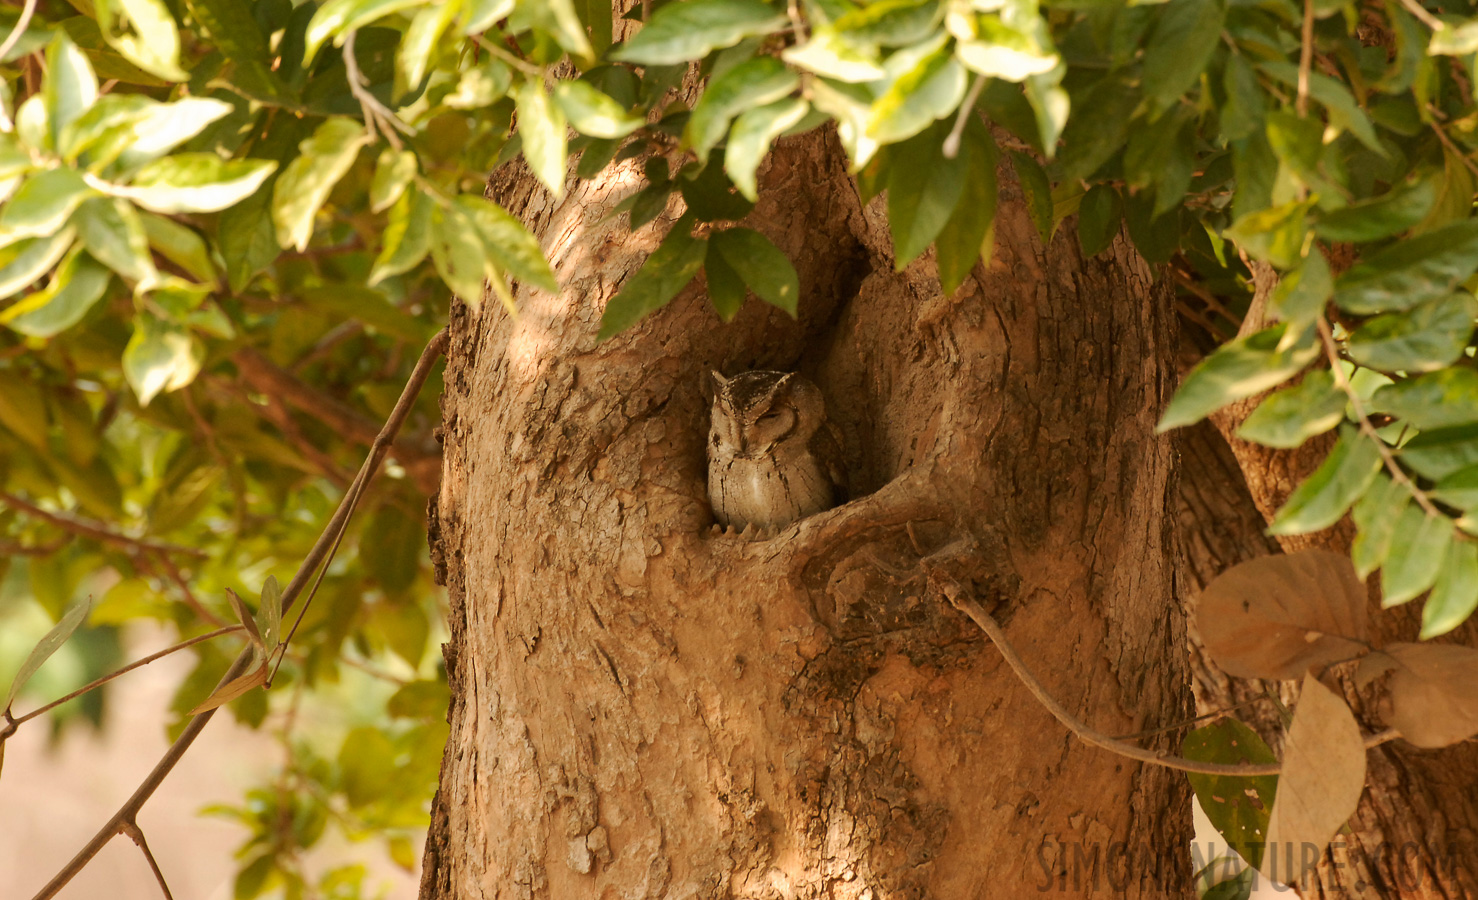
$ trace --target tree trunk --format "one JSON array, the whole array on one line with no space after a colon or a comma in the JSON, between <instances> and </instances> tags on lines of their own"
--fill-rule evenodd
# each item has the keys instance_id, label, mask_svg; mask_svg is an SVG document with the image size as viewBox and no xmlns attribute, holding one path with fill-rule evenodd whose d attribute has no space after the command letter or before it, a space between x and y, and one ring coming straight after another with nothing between
<instances>
[{"instance_id":1,"label":"tree trunk","mask_svg":"<svg viewBox=\"0 0 1478 900\"><path fill-rule=\"evenodd\" d=\"M658 242L667 222L627 235L625 221L601 219L636 184L637 161L552 199L520 172L500 178L493 193L540 233L565 288L557 298L524 288L516 320L493 303L454 312L444 403L445 470L431 537L451 598L451 729L427 847L424 898L730 897L984 898L1057 891L1077 896L1180 896L1188 884L1189 805L1185 778L1078 743L1034 700L983 635L930 587L948 578L992 609L1050 693L1102 732L1139 732L1185 717L1189 703L1184 623L1174 599L1173 450L1152 428L1173 386L1173 319L1166 293L1122 240L1097 260L1081 260L1070 224L1044 249L1014 183L1003 183L994 257L953 297L942 296L929 259L895 273L881 203L861 207L836 139L816 133L782 141L762 173L761 205L749 219L797 263L803 292L799 323L752 300L733 323L721 325L696 282L664 310L603 345L594 340L603 306ZM705 487L706 372L799 368L819 383L845 439L853 501L758 542L714 533Z\"/></svg>"},{"instance_id":2,"label":"tree trunk","mask_svg":"<svg viewBox=\"0 0 1478 900\"><path fill-rule=\"evenodd\" d=\"M1352 834L1336 837L1302 896L1325 898L1419 898L1429 900L1478 896L1478 800L1470 774L1478 768L1478 746L1468 743L1436 751L1420 750L1398 740L1369 751L1366 791L1349 825ZM1277 451L1238 439L1235 432L1260 397L1229 408L1182 436L1181 532L1190 586L1196 592L1222 570L1259 554L1319 547L1348 555L1354 530L1348 517L1324 532L1272 540L1261 532L1291 491L1320 463L1333 441L1326 435L1292 451ZM1202 652L1193 626L1193 663L1199 712L1227 708L1273 689L1289 704L1297 701L1297 684L1230 680ZM1415 641L1420 625L1419 602L1392 610L1380 610L1378 578L1370 579L1373 642ZM1368 733L1384 729L1369 695L1354 688L1349 665L1338 673L1347 698ZM1282 738L1278 714L1266 703L1236 714L1251 724L1277 749ZM1258 270L1258 291L1242 333L1261 328L1263 300L1274 285L1270 270ZM1466 624L1453 637L1472 647L1478 629Z\"/></svg>"}]
</instances>

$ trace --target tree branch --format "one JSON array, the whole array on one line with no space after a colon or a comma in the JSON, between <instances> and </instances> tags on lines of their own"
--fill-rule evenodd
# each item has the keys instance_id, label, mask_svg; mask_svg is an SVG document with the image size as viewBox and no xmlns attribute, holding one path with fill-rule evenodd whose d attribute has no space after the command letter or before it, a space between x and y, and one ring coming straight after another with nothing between
<instances>
[{"instance_id":1,"label":"tree branch","mask_svg":"<svg viewBox=\"0 0 1478 900\"><path fill-rule=\"evenodd\" d=\"M178 545L131 537L111 530L99 523L50 512L13 494L0 491L0 502L75 534L118 545L138 551L160 554L178 553L200 558L208 556L203 551Z\"/></svg>"},{"instance_id":2,"label":"tree branch","mask_svg":"<svg viewBox=\"0 0 1478 900\"><path fill-rule=\"evenodd\" d=\"M396 433L403 424L418 393L428 377L436 359L444 353L449 338L444 328L428 343L391 415L373 442L369 453L356 478L300 567L281 595L282 611L287 611L341 537L353 508L353 500L386 456ZM58 874L34 896L33 900L50 900L117 834L123 831L186 752L216 712L217 707L195 716L128 800ZM240 675L252 661L253 655L249 647L239 655L218 683L217 689Z\"/></svg>"}]
</instances>

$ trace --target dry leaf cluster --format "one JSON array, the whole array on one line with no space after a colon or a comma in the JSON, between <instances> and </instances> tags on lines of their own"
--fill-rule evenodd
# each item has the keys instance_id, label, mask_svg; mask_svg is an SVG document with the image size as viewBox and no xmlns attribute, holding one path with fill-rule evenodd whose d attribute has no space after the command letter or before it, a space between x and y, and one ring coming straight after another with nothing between
<instances>
[{"instance_id":1,"label":"dry leaf cluster","mask_svg":"<svg viewBox=\"0 0 1478 900\"><path fill-rule=\"evenodd\" d=\"M1313 550L1294 554L1258 558L1229 569L1207 586L1201 597L1198 622L1206 650L1227 673L1240 677L1285 680L1303 678L1303 691L1288 732L1282 768L1267 825L1267 851L1261 854L1259 869L1270 878L1292 884L1314 865L1301 850L1308 845L1325 848L1356 808L1366 776L1365 742L1348 705L1317 678L1331 664L1363 657L1356 678L1362 688L1384 679L1380 708L1384 721L1405 739L1420 747L1444 747L1478 734L1478 649L1454 645L1395 643L1377 650L1368 645L1367 593L1348 556Z\"/></svg>"}]
</instances>

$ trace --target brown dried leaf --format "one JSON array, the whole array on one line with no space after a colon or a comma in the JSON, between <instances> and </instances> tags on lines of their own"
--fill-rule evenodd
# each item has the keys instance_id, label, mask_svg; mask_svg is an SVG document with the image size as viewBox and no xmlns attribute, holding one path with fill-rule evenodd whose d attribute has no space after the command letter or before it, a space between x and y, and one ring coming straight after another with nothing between
<instances>
[{"instance_id":1,"label":"brown dried leaf","mask_svg":"<svg viewBox=\"0 0 1478 900\"><path fill-rule=\"evenodd\" d=\"M1300 700L1288 733L1276 796L1268 827L1268 840L1260 868L1266 877L1292 885L1317 863L1327 845L1354 812L1363 790L1366 771L1366 754L1358 724L1346 703L1311 675L1305 676Z\"/></svg>"},{"instance_id":2,"label":"brown dried leaf","mask_svg":"<svg viewBox=\"0 0 1478 900\"><path fill-rule=\"evenodd\" d=\"M219 687L204 701L189 711L188 715L194 716L216 708L243 695L252 689L265 684L270 672L270 666L264 659L256 668L239 676L226 684Z\"/></svg>"},{"instance_id":3,"label":"brown dried leaf","mask_svg":"<svg viewBox=\"0 0 1478 900\"><path fill-rule=\"evenodd\" d=\"M1387 724L1399 730L1405 739L1418 747L1431 748L1448 746L1478 734L1478 650L1459 645L1396 643L1384 648L1393 663L1388 689L1390 705L1383 711Z\"/></svg>"},{"instance_id":4,"label":"brown dried leaf","mask_svg":"<svg viewBox=\"0 0 1478 900\"><path fill-rule=\"evenodd\" d=\"M1205 648L1225 672L1238 677L1291 680L1302 676L1309 668L1352 658L1362 651L1367 633L1367 603L1365 589L1348 557L1319 549L1292 554L1261 557L1230 568L1206 586L1200 598L1198 622Z\"/></svg>"}]
</instances>

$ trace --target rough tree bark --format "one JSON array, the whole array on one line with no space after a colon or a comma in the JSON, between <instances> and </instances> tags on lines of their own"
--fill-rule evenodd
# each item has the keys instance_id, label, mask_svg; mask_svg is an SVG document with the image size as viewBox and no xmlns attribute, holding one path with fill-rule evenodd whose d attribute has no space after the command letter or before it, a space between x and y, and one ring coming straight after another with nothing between
<instances>
[{"instance_id":1,"label":"rough tree bark","mask_svg":"<svg viewBox=\"0 0 1478 900\"><path fill-rule=\"evenodd\" d=\"M835 139L818 133L782 141L763 173L761 203L749 220L787 252L801 273L800 322L751 302L733 324L720 325L697 284L632 330L602 345L594 337L603 306L656 243L668 223L633 234L601 217L635 186L636 161L552 199L521 172L496 178L492 191L540 234L565 286L558 298L523 289L516 320L493 303L454 312L444 403L445 466L431 541L451 597L451 729L426 857L424 898L728 897L989 898L1060 890L1072 896L1181 896L1188 883L1189 796L1184 777L1079 744L1031 697L983 636L930 586L952 578L994 611L1050 692L1104 733L1134 733L1185 717L1190 699L1183 619L1174 600L1174 453L1152 428L1173 386L1174 322L1166 293L1126 243L1084 262L1067 227L1044 249L1013 183L1004 183L994 259L952 297L942 296L928 259L895 274L881 205L861 206ZM757 543L715 534L705 492L703 376L711 367L729 374L751 368L801 369L818 381L845 436L854 500Z\"/></svg>"}]
</instances>

